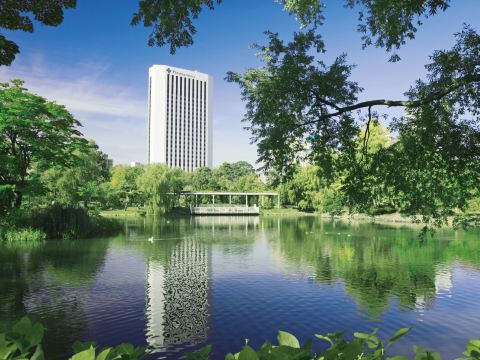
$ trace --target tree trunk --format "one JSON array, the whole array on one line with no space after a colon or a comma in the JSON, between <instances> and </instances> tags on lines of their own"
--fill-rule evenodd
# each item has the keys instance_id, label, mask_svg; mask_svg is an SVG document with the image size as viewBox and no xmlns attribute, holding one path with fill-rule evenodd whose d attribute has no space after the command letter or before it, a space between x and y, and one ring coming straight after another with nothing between
<instances>
[{"instance_id":1,"label":"tree trunk","mask_svg":"<svg viewBox=\"0 0 480 360\"><path fill-rule=\"evenodd\" d=\"M21 208L20 207L22 203L23 194L21 192L17 191L15 191L14 194L15 194L15 198L14 207L19 208Z\"/></svg>"}]
</instances>

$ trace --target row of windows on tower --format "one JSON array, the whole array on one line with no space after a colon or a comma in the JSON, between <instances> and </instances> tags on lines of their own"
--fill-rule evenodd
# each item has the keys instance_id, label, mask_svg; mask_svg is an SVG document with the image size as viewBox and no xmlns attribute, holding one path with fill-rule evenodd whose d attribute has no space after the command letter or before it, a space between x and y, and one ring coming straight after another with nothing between
<instances>
[{"instance_id":1,"label":"row of windows on tower","mask_svg":"<svg viewBox=\"0 0 480 360\"><path fill-rule=\"evenodd\" d=\"M167 74L167 102L166 141L166 160L168 165L189 169L201 166L206 166L206 135L207 137L206 122L206 82L198 80Z\"/></svg>"}]
</instances>

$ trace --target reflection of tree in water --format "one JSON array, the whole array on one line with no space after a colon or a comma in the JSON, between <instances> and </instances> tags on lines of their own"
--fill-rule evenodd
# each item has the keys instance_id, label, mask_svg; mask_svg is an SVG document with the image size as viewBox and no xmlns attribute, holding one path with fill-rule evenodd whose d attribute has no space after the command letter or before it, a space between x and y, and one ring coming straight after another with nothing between
<instances>
[{"instance_id":1,"label":"reflection of tree in water","mask_svg":"<svg viewBox=\"0 0 480 360\"><path fill-rule=\"evenodd\" d=\"M389 306L393 295L397 300L400 306L408 308L427 307L434 301L436 291L442 286L439 282L449 281L449 273L439 276L438 264L450 264L457 259L479 267L478 243L475 239L477 234L464 234L461 241L454 240L436 239L420 242L416 230L369 224L345 224L337 222L325 222L313 217L291 219L283 219L281 223L281 231L278 232L279 242L273 242L282 256L290 264L311 267L314 278L321 283L330 284L338 278L342 280L346 292L354 297L361 308L365 310L370 316L377 317ZM275 229L276 225L267 221L265 226ZM447 234L450 239L456 235L452 232Z\"/></svg>"},{"instance_id":2,"label":"reflection of tree in water","mask_svg":"<svg viewBox=\"0 0 480 360\"><path fill-rule=\"evenodd\" d=\"M28 271L24 266L28 265L27 254L23 254L12 249L0 247L0 327L0 331L4 329L7 325L17 320L17 314L25 314L23 299L25 293L28 289L28 285L26 278Z\"/></svg>"},{"instance_id":3,"label":"reflection of tree in water","mask_svg":"<svg viewBox=\"0 0 480 360\"><path fill-rule=\"evenodd\" d=\"M87 323L85 313L79 300L73 294L77 288L89 285L103 264L107 246L107 242L96 240L68 242L58 241L47 242L42 246L31 250L0 248L0 318L4 321L3 326L10 324L25 315L42 322L45 326L46 330L44 342L44 348L47 358L53 358L60 357L71 350L69 345L86 329Z\"/></svg>"}]
</instances>

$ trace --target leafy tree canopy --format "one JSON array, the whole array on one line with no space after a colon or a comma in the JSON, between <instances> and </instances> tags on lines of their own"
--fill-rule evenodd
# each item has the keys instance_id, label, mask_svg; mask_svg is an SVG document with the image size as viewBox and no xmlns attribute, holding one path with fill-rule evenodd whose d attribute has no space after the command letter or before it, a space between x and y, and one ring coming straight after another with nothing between
<instances>
[{"instance_id":1,"label":"leafy tree canopy","mask_svg":"<svg viewBox=\"0 0 480 360\"><path fill-rule=\"evenodd\" d=\"M22 85L21 81L17 80L10 83L0 84L0 186L8 186L13 189L16 197L16 206L20 205L23 192L31 178L35 173L34 169L38 171L57 166L73 166L78 160L75 151L83 152L86 146L86 141L82 137L78 129L81 125L64 107L27 91Z\"/></svg>"},{"instance_id":2,"label":"leafy tree canopy","mask_svg":"<svg viewBox=\"0 0 480 360\"><path fill-rule=\"evenodd\" d=\"M368 180L370 175L383 180L384 190L396 195L402 209L418 212L428 217L445 218L453 208L463 209L468 199L478 186L480 102L480 35L468 26L456 35L456 44L449 50L436 51L431 57L431 62L426 65L427 73L426 79L419 79L405 94L405 100L380 99L358 102L362 89L358 83L350 80L352 65L348 63L345 55L339 55L331 65L321 60L324 47L320 37L312 31L295 34L293 41L285 44L276 34L268 33L269 44L257 47L265 66L242 73L228 73L228 80L240 84L247 111L244 119L258 145L260 159L266 169L275 169L279 174L290 175L298 162L307 160L320 166L325 177L331 181L345 176L344 190L349 194L351 207L370 203L364 195L373 193L362 189L376 186ZM359 164L358 149L358 133L364 128L363 147L367 149L371 125L375 118L375 109L381 106L404 106L407 115L396 119L384 119L398 136L397 144L385 148L364 164Z\"/></svg>"},{"instance_id":3,"label":"leafy tree canopy","mask_svg":"<svg viewBox=\"0 0 480 360\"><path fill-rule=\"evenodd\" d=\"M358 31L363 34L362 38L364 46L373 45L384 48L388 51L396 50L409 39L413 39L418 27L424 19L448 8L450 0L399 0L395 1L375 0L344 0L345 7L358 10L359 18ZM196 29L193 23L204 9L214 10L216 6L221 5L222 0L178 0L174 1L160 0L139 0L138 10L133 14L131 24L153 28L148 40L148 46L160 46L169 45L170 51L173 55L178 48L192 45ZM3 0L0 4L0 28L33 32L34 28L34 20L48 26L58 26L64 20L64 10L76 8L76 0ZM275 0L287 11L298 19L302 28L310 28L315 30L324 22L323 11L326 2L322 0ZM10 65L19 51L18 45L0 34L0 65ZM395 61L399 59L398 55L394 53L390 60Z\"/></svg>"},{"instance_id":4,"label":"leafy tree canopy","mask_svg":"<svg viewBox=\"0 0 480 360\"><path fill-rule=\"evenodd\" d=\"M363 34L362 38L364 47L371 45L384 48L388 51L398 49L409 39L414 39L418 26L422 25L422 20L448 8L451 0L400 0L396 1L374 0L344 0L345 7L358 11L359 18L358 31ZM169 44L172 55L180 47L192 45L196 29L193 22L199 15L203 9L214 10L216 6L221 4L222 0L181 0L174 3L163 0L140 0L139 9L132 19L132 26L143 22L144 26L153 28L147 44L161 46ZM327 6L324 0L274 0L287 11L298 19L302 28L316 29L324 23L323 9ZM394 53L390 61L395 61L399 59L398 55Z\"/></svg>"},{"instance_id":5,"label":"leafy tree canopy","mask_svg":"<svg viewBox=\"0 0 480 360\"><path fill-rule=\"evenodd\" d=\"M59 167L52 167L41 173L41 179L48 191L48 198L53 202L65 204L77 204L81 201L84 205L88 205L93 199L98 198L100 189L100 184L109 180L110 176L108 164L108 156L101 152L95 143L91 139L82 151L76 150L73 155L77 157L76 165L67 169Z\"/></svg>"},{"instance_id":6,"label":"leafy tree canopy","mask_svg":"<svg viewBox=\"0 0 480 360\"><path fill-rule=\"evenodd\" d=\"M74 8L76 5L76 0L2 0L0 3L0 27L9 30L19 30L32 33L34 30L34 20L49 26L57 26L62 23L65 9ZM0 65L10 65L13 61L19 52L19 48L17 44L0 34Z\"/></svg>"},{"instance_id":7,"label":"leafy tree canopy","mask_svg":"<svg viewBox=\"0 0 480 360\"><path fill-rule=\"evenodd\" d=\"M184 181L184 174L180 168L170 168L164 164L153 164L147 166L144 172L139 177L137 180L138 187L145 195L147 208L149 212L154 214L165 213L171 210L174 204L174 197L170 194L173 193L179 192L183 189Z\"/></svg>"}]
</instances>

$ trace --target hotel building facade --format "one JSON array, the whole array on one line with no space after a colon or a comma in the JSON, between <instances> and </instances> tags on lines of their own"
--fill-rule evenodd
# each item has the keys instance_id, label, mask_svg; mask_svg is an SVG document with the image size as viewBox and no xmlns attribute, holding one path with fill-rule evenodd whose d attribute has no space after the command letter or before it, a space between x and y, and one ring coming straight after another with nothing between
<instances>
[{"instance_id":1,"label":"hotel building facade","mask_svg":"<svg viewBox=\"0 0 480 360\"><path fill-rule=\"evenodd\" d=\"M194 71L187 70L165 65L153 65L149 70L148 123L148 163L164 163L171 167L177 167L187 171L192 171L199 167L212 167L212 107L213 79L210 75Z\"/></svg>"}]
</instances>

